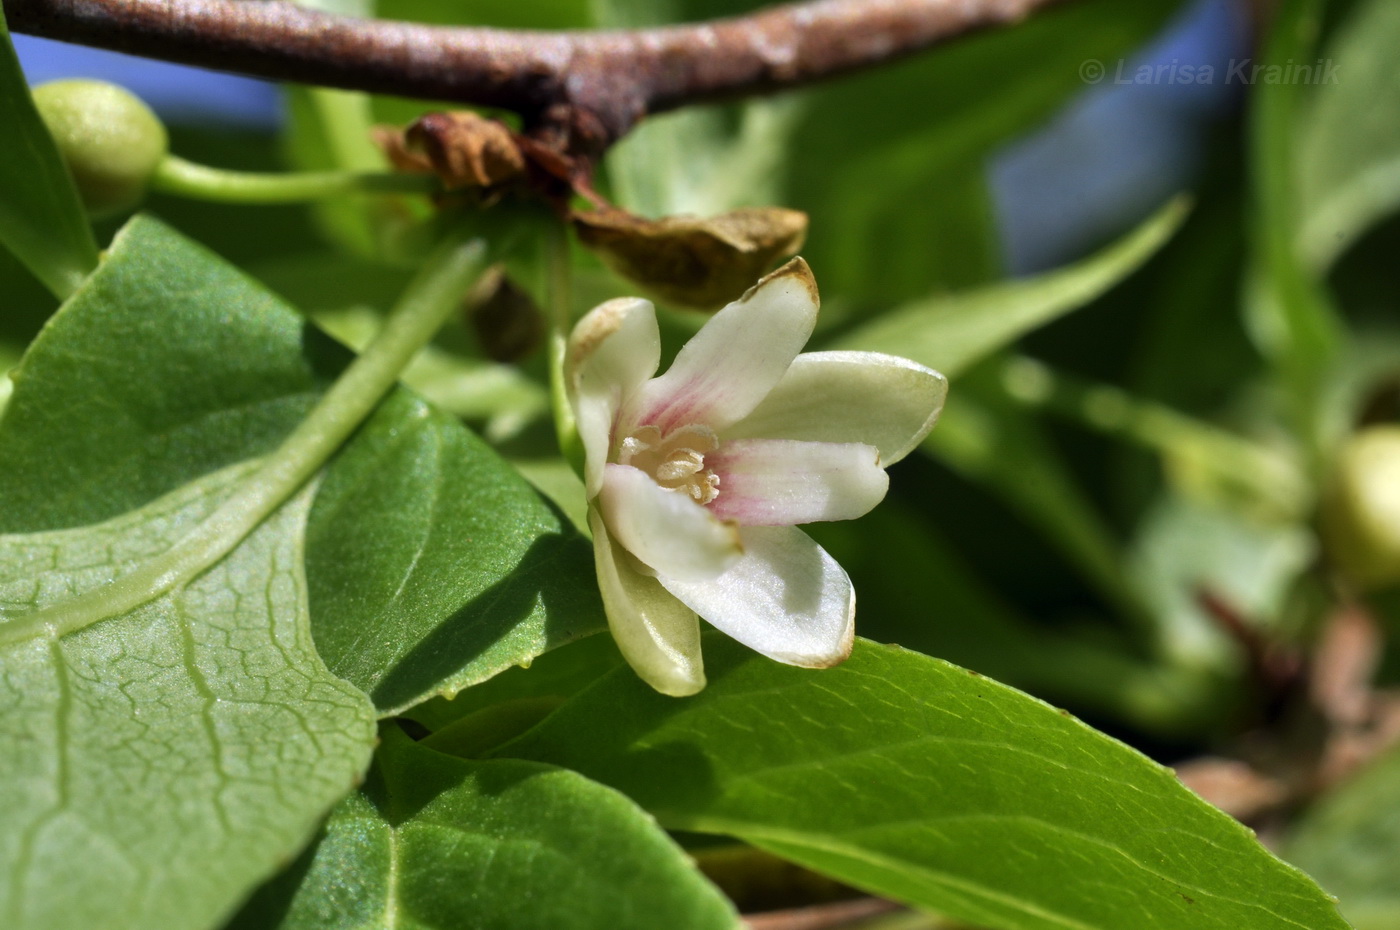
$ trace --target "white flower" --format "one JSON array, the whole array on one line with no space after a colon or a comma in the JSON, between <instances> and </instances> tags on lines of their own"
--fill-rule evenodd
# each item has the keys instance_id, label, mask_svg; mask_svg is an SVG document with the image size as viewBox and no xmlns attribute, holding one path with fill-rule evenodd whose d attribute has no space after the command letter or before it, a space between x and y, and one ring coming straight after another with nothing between
<instances>
[{"instance_id":1,"label":"white flower","mask_svg":"<svg viewBox=\"0 0 1400 930\"><path fill-rule=\"evenodd\" d=\"M889 482L883 468L904 457L928 433L942 407L948 385L942 375L902 358L866 352L799 353L814 328L818 307L817 286L805 262L795 259L714 315L685 346L666 373L656 378L661 345L654 307L647 301L628 297L601 304L580 321L570 337L567 384L585 454L585 478L600 588L610 627L624 656L642 678L662 693L681 696L704 688L698 615L740 642L780 662L807 667L830 667L848 656L853 641L854 595L847 573L796 524L858 518L883 500Z\"/></svg>"}]
</instances>

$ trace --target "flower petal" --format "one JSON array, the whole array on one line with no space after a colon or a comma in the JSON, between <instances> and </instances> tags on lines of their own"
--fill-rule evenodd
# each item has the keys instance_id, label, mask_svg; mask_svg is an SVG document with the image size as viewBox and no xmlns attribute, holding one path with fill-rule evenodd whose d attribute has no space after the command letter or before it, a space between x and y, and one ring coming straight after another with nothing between
<instances>
[{"instance_id":1,"label":"flower petal","mask_svg":"<svg viewBox=\"0 0 1400 930\"><path fill-rule=\"evenodd\" d=\"M836 561L800 530L793 527L754 527L741 530L746 554L734 567L719 577L706 582L687 582L663 575L657 577L663 586L712 625L749 647L782 663L806 667L829 667L847 658L853 644L855 596L848 576Z\"/></svg>"},{"instance_id":2,"label":"flower petal","mask_svg":"<svg viewBox=\"0 0 1400 930\"><path fill-rule=\"evenodd\" d=\"M571 332L566 358L566 379L581 441L585 452L585 483L590 501L601 489L603 466L608 458L614 422L619 409L627 397L655 373L660 359L660 337L653 304L640 298L621 298L603 303L584 316Z\"/></svg>"},{"instance_id":3,"label":"flower petal","mask_svg":"<svg viewBox=\"0 0 1400 930\"><path fill-rule=\"evenodd\" d=\"M796 258L761 281L743 297L717 312L681 350L669 370L662 376L646 383L622 414L628 430L644 424L656 425L664 435L679 427L698 422L718 431L744 417L773 389L809 337L816 322L818 303L816 284L806 263Z\"/></svg>"},{"instance_id":4,"label":"flower petal","mask_svg":"<svg viewBox=\"0 0 1400 930\"><path fill-rule=\"evenodd\" d=\"M656 573L692 581L711 579L723 573L738 560L743 550L736 528L719 520L683 492L664 489L644 472L631 466L607 464L597 504L609 530L618 543Z\"/></svg>"},{"instance_id":5,"label":"flower petal","mask_svg":"<svg viewBox=\"0 0 1400 930\"><path fill-rule=\"evenodd\" d=\"M797 357L772 392L746 418L723 431L722 439L760 437L832 442L858 442L876 446L885 468L903 458L918 445L937 421L947 394L947 379L937 372L901 357L869 352L835 351L803 354Z\"/></svg>"},{"instance_id":6,"label":"flower petal","mask_svg":"<svg viewBox=\"0 0 1400 930\"><path fill-rule=\"evenodd\" d=\"M590 509L589 521L594 537L597 576L610 630L622 654L640 677L659 692L673 696L687 696L703 689L706 682L703 670L699 623L697 615L663 588L656 579L636 572L609 537L603 520L596 510Z\"/></svg>"},{"instance_id":7,"label":"flower petal","mask_svg":"<svg viewBox=\"0 0 1400 930\"><path fill-rule=\"evenodd\" d=\"M854 519L867 513L883 499L889 485L875 446L854 443L808 442L780 439L748 439L729 441L705 457L705 465L719 477L719 494L708 507L716 517L746 526L771 526Z\"/></svg>"}]
</instances>

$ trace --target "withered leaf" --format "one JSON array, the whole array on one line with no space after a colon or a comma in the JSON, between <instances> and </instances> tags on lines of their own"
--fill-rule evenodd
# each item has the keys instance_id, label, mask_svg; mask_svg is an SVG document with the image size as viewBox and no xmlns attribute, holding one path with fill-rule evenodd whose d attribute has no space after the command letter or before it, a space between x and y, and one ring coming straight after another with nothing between
<instances>
[{"instance_id":1,"label":"withered leaf","mask_svg":"<svg viewBox=\"0 0 1400 930\"><path fill-rule=\"evenodd\" d=\"M377 127L374 139L395 167L403 171L436 173L447 190L493 187L520 179L525 175L526 160L514 135L506 125L469 111L427 113L402 132L389 127Z\"/></svg>"},{"instance_id":2,"label":"withered leaf","mask_svg":"<svg viewBox=\"0 0 1400 930\"><path fill-rule=\"evenodd\" d=\"M745 208L707 218L676 216L651 221L614 207L574 214L573 221L582 243L597 253L612 270L636 283L667 304L697 309L714 310L739 297L777 261L795 253L804 242L808 219L804 212L781 208Z\"/></svg>"}]
</instances>

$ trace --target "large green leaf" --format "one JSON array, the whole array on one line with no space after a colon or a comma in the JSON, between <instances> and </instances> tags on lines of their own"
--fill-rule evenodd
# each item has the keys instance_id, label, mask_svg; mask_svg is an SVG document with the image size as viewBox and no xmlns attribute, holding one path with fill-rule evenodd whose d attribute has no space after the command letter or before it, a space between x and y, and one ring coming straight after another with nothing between
<instances>
[{"instance_id":1,"label":"large green leaf","mask_svg":"<svg viewBox=\"0 0 1400 930\"><path fill-rule=\"evenodd\" d=\"M978 361L1030 331L1093 301L1140 267L1173 235L1187 213L1184 201L1175 201L1119 242L1080 263L1047 274L953 294L935 296L902 306L839 337L834 348L895 353L937 369L952 379Z\"/></svg>"},{"instance_id":2,"label":"large green leaf","mask_svg":"<svg viewBox=\"0 0 1400 930\"><path fill-rule=\"evenodd\" d=\"M1344 26L1321 57L1325 70L1315 76L1320 82L1299 121L1297 159L1301 251L1312 266L1325 269L1375 222L1400 208L1400 71L1394 67L1395 48L1400 47L1400 6L1389 0L1368 0L1355 6Z\"/></svg>"},{"instance_id":3,"label":"large green leaf","mask_svg":"<svg viewBox=\"0 0 1400 930\"><path fill-rule=\"evenodd\" d=\"M0 126L4 126L4 156L0 158L0 245L12 251L56 296L65 297L73 292L98 262L96 243L71 178L32 101L10 39L4 15L0 9Z\"/></svg>"},{"instance_id":4,"label":"large green leaf","mask_svg":"<svg viewBox=\"0 0 1400 930\"><path fill-rule=\"evenodd\" d=\"M311 330L297 314L224 262L153 219L138 217L119 233L100 269L51 321L31 347L16 375L16 393L0 427L0 465L6 476L5 493L0 496L0 531L23 532L87 525L130 511L211 471L270 452L311 407L322 387L348 357L333 343Z\"/></svg>"},{"instance_id":5,"label":"large green leaf","mask_svg":"<svg viewBox=\"0 0 1400 930\"><path fill-rule=\"evenodd\" d=\"M137 218L117 239L98 273L47 327L20 367L17 390L0 425L0 467L8 477L0 503L0 530L20 532L84 525L113 517L221 467L269 452L293 428L349 356L253 281L153 220ZM310 520L307 551L314 635L333 670L374 694L382 709L395 709L442 691L452 692L602 624L588 545L518 475L465 427L403 390L392 396L331 466Z\"/></svg>"},{"instance_id":6,"label":"large green leaf","mask_svg":"<svg viewBox=\"0 0 1400 930\"><path fill-rule=\"evenodd\" d=\"M208 927L237 905L251 885L270 874L307 842L321 817L360 777L374 744L373 709L362 693L329 673L312 646L302 558L303 531L311 494L303 492L195 582L123 613L100 608L88 627L61 638L43 634L0 645L0 918L10 929ZM246 469L235 467L181 488L144 508L93 527L0 537L0 636L28 611L59 605L102 587L173 546L231 492Z\"/></svg>"},{"instance_id":7,"label":"large green leaf","mask_svg":"<svg viewBox=\"0 0 1400 930\"><path fill-rule=\"evenodd\" d=\"M308 534L308 568L317 644L331 669L368 691L384 713L397 712L437 694L452 694L563 643L598 630L603 622L589 544L484 444L454 419L403 392L384 404L330 469L318 495Z\"/></svg>"},{"instance_id":8,"label":"large green leaf","mask_svg":"<svg viewBox=\"0 0 1400 930\"><path fill-rule=\"evenodd\" d=\"M1397 864L1400 860L1400 752L1393 750L1370 764L1362 773L1333 792L1303 818L1284 850L1287 858L1312 874L1329 892L1339 896L1342 911L1359 930L1393 930L1400 925L1400 884L1397 880Z\"/></svg>"},{"instance_id":9,"label":"large green leaf","mask_svg":"<svg viewBox=\"0 0 1400 930\"><path fill-rule=\"evenodd\" d=\"M845 666L815 672L776 665L718 637L705 643L709 687L683 702L653 693L628 670L613 673L495 754L569 767L627 793L669 828L732 835L861 887L983 926L1014 929L1259 930L1266 928L1345 929L1332 903L1307 877L1273 857L1239 824L1187 792L1167 769L1032 698L954 666L894 647L861 642Z\"/></svg>"},{"instance_id":10,"label":"large green leaf","mask_svg":"<svg viewBox=\"0 0 1400 930\"><path fill-rule=\"evenodd\" d=\"M393 927L402 930L594 930L650 930L668 925L698 930L738 927L731 904L692 867L685 855L648 816L622 795L574 773L539 764L512 760L467 761L419 747L392 726L364 788L334 811L318 844L287 872L258 892L226 930L341 930L348 927Z\"/></svg>"}]
</instances>

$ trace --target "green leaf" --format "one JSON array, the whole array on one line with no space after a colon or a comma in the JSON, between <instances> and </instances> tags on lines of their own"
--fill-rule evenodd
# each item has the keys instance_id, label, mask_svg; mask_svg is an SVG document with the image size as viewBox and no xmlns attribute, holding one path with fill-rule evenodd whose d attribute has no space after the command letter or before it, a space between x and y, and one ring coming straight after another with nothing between
<instances>
[{"instance_id":1,"label":"green leaf","mask_svg":"<svg viewBox=\"0 0 1400 930\"><path fill-rule=\"evenodd\" d=\"M250 886L271 873L309 839L323 813L360 777L374 742L373 709L362 693L328 673L311 641L301 549L310 492L291 501L214 567L187 586L62 638L42 636L1 646L0 650L0 914L9 929L207 927L235 907ZM133 513L80 529L0 536L0 631L26 613L98 589L172 546L229 495L247 469L235 467L191 484Z\"/></svg>"},{"instance_id":2,"label":"green leaf","mask_svg":"<svg viewBox=\"0 0 1400 930\"><path fill-rule=\"evenodd\" d=\"M1179 232L1145 267L1104 299L1111 305L1105 309L1117 319L1130 320L1141 314L1142 332L1134 344L1127 388L1186 412L1214 415L1239 392L1241 383L1258 378L1263 362L1245 334L1240 312L1240 269L1246 259L1246 184L1240 157L1222 157L1228 164L1209 168L1196 191L1197 204ZM1144 480L1139 487L1143 504L1156 490ZM1191 377L1183 376L1183 364L1189 364ZM1232 146L1227 155L1237 155Z\"/></svg>"},{"instance_id":3,"label":"green leaf","mask_svg":"<svg viewBox=\"0 0 1400 930\"><path fill-rule=\"evenodd\" d=\"M71 177L33 103L9 37L4 15L0 10L0 126L5 127L5 156L0 159L0 244L13 252L60 299L71 294L98 263L97 246Z\"/></svg>"},{"instance_id":4,"label":"green leaf","mask_svg":"<svg viewBox=\"0 0 1400 930\"><path fill-rule=\"evenodd\" d=\"M438 694L451 695L559 645L601 629L603 618L589 544L481 441L455 419L402 392L385 403L330 469L318 495L308 534L308 568L317 645L332 670L368 691L384 714L396 713Z\"/></svg>"},{"instance_id":5,"label":"green leaf","mask_svg":"<svg viewBox=\"0 0 1400 930\"><path fill-rule=\"evenodd\" d=\"M0 341L0 414L1 416L13 392L13 383L8 374L18 363L22 354L22 350L13 345Z\"/></svg>"},{"instance_id":6,"label":"green leaf","mask_svg":"<svg viewBox=\"0 0 1400 930\"><path fill-rule=\"evenodd\" d=\"M1299 120L1297 151L1299 215L1299 246L1305 260L1316 269L1326 269L1371 226L1400 207L1400 73L1394 66L1394 51L1400 44L1400 6L1386 0L1359 2L1320 59L1335 69L1331 78L1319 84Z\"/></svg>"},{"instance_id":7,"label":"green leaf","mask_svg":"<svg viewBox=\"0 0 1400 930\"><path fill-rule=\"evenodd\" d=\"M7 478L0 498L0 532L25 532L88 525L125 513L212 471L271 452L311 407L321 390L349 356L308 327L298 315L226 263L153 219L137 216L115 239L102 267L45 327L16 372L16 391L0 427L0 470Z\"/></svg>"},{"instance_id":8,"label":"green leaf","mask_svg":"<svg viewBox=\"0 0 1400 930\"><path fill-rule=\"evenodd\" d=\"M1167 769L1037 700L946 663L900 649L861 641L847 664L822 672L779 666L719 637L705 643L709 687L683 702L653 693L627 669L611 674L495 755L535 760L568 767L627 793L669 828L732 835L846 882L978 925L1015 930L1157 930L1261 930L1267 928L1345 929L1329 899L1307 877L1271 856L1244 827L1187 792Z\"/></svg>"},{"instance_id":9,"label":"green leaf","mask_svg":"<svg viewBox=\"0 0 1400 930\"><path fill-rule=\"evenodd\" d=\"M117 237L103 266L52 321L21 364L17 388L0 425L0 469L8 477L0 505L0 531L21 532L84 525L111 518L219 468L270 452L301 419L348 355L266 291L215 257L153 220L138 218ZM477 682L559 643L600 628L602 621L588 544L479 438L405 390L393 394L330 466L308 526L308 565L314 635L332 669L375 696L382 709L393 709Z\"/></svg>"},{"instance_id":10,"label":"green leaf","mask_svg":"<svg viewBox=\"0 0 1400 930\"><path fill-rule=\"evenodd\" d=\"M1392 930L1400 925L1400 887L1396 881L1396 864L1400 859L1400 752L1392 750L1370 764L1365 770L1327 796L1302 819L1284 850L1287 858L1313 875L1329 892L1339 896L1342 911L1358 930Z\"/></svg>"},{"instance_id":11,"label":"green leaf","mask_svg":"<svg viewBox=\"0 0 1400 930\"><path fill-rule=\"evenodd\" d=\"M603 928L646 930L667 926L709 930L738 928L731 904L694 869L681 849L644 813L622 795L571 772L540 764L508 760L476 762L462 760L419 747L391 726L365 787L335 810L318 845L287 872L258 892L226 930L340 930L347 927L393 927L399 930L561 930Z\"/></svg>"},{"instance_id":12,"label":"green leaf","mask_svg":"<svg viewBox=\"0 0 1400 930\"><path fill-rule=\"evenodd\" d=\"M834 348L885 352L907 357L940 371L951 378L1028 332L1093 301L1140 267L1170 239L1187 214L1186 202L1177 199L1129 235L1098 254L1069 267L1029 279L1012 281L966 292L933 297L903 306L840 337Z\"/></svg>"},{"instance_id":13,"label":"green leaf","mask_svg":"<svg viewBox=\"0 0 1400 930\"><path fill-rule=\"evenodd\" d=\"M556 706L605 674L625 663L610 635L593 635L541 656L526 667L512 668L479 685L463 691L453 698L437 698L411 709L405 715L433 731L439 731L461 720L507 704L531 703L539 705L550 701Z\"/></svg>"}]
</instances>

